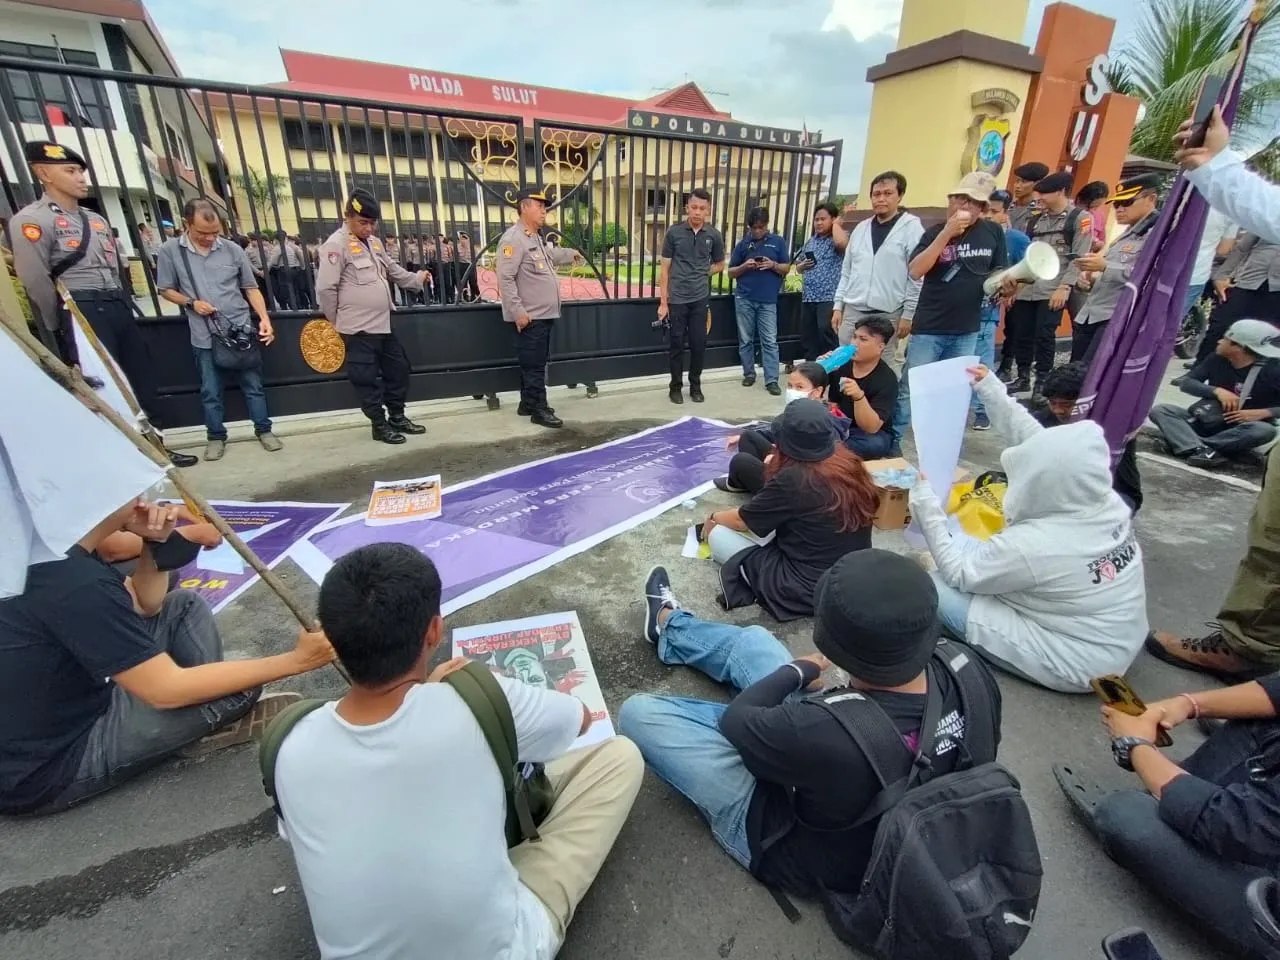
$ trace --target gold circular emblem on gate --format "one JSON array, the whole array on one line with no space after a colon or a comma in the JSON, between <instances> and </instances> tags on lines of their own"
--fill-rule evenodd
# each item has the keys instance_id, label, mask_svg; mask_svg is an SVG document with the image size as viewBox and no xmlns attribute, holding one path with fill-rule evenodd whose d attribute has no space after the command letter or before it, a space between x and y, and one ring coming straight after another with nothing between
<instances>
[{"instance_id":1,"label":"gold circular emblem on gate","mask_svg":"<svg viewBox=\"0 0 1280 960\"><path fill-rule=\"evenodd\" d=\"M329 320L317 319L305 324L300 334L300 348L304 361L315 371L326 374L333 373L341 369L345 360L345 346L343 340Z\"/></svg>"}]
</instances>

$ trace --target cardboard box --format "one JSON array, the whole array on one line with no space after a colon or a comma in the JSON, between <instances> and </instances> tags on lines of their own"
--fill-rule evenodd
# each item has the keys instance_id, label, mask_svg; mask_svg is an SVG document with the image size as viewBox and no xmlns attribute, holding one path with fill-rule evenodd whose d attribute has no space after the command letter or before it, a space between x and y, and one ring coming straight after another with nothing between
<instances>
[{"instance_id":1,"label":"cardboard box","mask_svg":"<svg viewBox=\"0 0 1280 960\"><path fill-rule=\"evenodd\" d=\"M873 522L875 528L885 530L903 530L910 524L909 497L909 490L894 486L883 486L877 482L880 493L880 501L878 510ZM864 461L864 465L876 480L877 471L901 470L911 466L909 462L902 458L886 458ZM955 481L959 482L967 476L967 471L957 466Z\"/></svg>"}]
</instances>

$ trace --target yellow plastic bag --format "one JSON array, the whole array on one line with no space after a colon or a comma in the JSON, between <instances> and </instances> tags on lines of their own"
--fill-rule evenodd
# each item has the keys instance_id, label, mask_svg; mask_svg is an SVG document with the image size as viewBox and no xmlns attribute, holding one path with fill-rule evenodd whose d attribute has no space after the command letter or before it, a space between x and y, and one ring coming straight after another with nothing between
<instances>
[{"instance_id":1,"label":"yellow plastic bag","mask_svg":"<svg viewBox=\"0 0 1280 960\"><path fill-rule=\"evenodd\" d=\"M1003 473L991 471L981 475L974 480L957 483L952 488L946 508L947 513L956 515L964 532L973 537L985 540L1004 528L1003 501L1008 481Z\"/></svg>"}]
</instances>

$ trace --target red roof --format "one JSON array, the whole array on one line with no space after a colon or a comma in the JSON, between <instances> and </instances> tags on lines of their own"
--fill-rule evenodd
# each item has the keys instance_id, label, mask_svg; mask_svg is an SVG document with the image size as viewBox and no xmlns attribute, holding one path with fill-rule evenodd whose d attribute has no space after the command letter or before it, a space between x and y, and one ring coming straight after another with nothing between
<instances>
[{"instance_id":1,"label":"red roof","mask_svg":"<svg viewBox=\"0 0 1280 960\"><path fill-rule=\"evenodd\" d=\"M271 85L301 93L371 99L394 103L506 116L520 115L530 125L534 119L582 124L618 126L624 124L628 109L635 107L708 118L728 118L730 113L718 111L692 81L643 101L486 78L281 49L281 54L288 81Z\"/></svg>"}]
</instances>

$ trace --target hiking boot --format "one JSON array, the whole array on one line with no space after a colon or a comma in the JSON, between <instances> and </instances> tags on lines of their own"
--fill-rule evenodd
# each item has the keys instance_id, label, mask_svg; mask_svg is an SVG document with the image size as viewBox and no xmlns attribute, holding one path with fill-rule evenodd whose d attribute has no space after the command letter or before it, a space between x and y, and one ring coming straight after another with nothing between
<instances>
[{"instance_id":1,"label":"hiking boot","mask_svg":"<svg viewBox=\"0 0 1280 960\"><path fill-rule=\"evenodd\" d=\"M691 386L689 392L691 400L696 403L701 403L705 401L705 398L699 386Z\"/></svg>"},{"instance_id":2,"label":"hiking boot","mask_svg":"<svg viewBox=\"0 0 1280 960\"><path fill-rule=\"evenodd\" d=\"M388 425L397 432L406 435L420 435L426 432L425 427L410 420L403 414L388 417Z\"/></svg>"},{"instance_id":3,"label":"hiking boot","mask_svg":"<svg viewBox=\"0 0 1280 960\"><path fill-rule=\"evenodd\" d=\"M270 430L257 435L257 439L265 450L269 452L278 452L283 449L283 444Z\"/></svg>"},{"instance_id":4,"label":"hiking boot","mask_svg":"<svg viewBox=\"0 0 1280 960\"><path fill-rule=\"evenodd\" d=\"M756 381L756 377L753 375L747 375L743 377L741 384L744 387L753 387Z\"/></svg>"},{"instance_id":5,"label":"hiking boot","mask_svg":"<svg viewBox=\"0 0 1280 960\"><path fill-rule=\"evenodd\" d=\"M1211 632L1198 638L1183 638L1165 631L1154 631L1148 634L1144 644L1147 651L1157 659L1181 668L1200 671L1230 683L1243 682L1265 674L1268 670L1234 653L1217 624L1210 623Z\"/></svg>"},{"instance_id":6,"label":"hiking boot","mask_svg":"<svg viewBox=\"0 0 1280 960\"><path fill-rule=\"evenodd\" d=\"M598 386L595 382L587 383L586 392L586 397L589 399L594 399L599 397L599 390Z\"/></svg>"},{"instance_id":7,"label":"hiking boot","mask_svg":"<svg viewBox=\"0 0 1280 960\"><path fill-rule=\"evenodd\" d=\"M661 632L660 614L663 609L672 610L679 609L679 604L670 585L668 573L663 566L659 565L651 569L645 581L644 594L646 605L644 636L656 646Z\"/></svg>"},{"instance_id":8,"label":"hiking boot","mask_svg":"<svg viewBox=\"0 0 1280 960\"><path fill-rule=\"evenodd\" d=\"M371 435L373 440L393 445L399 445L406 443L406 438L394 429L387 423L372 423Z\"/></svg>"},{"instance_id":9,"label":"hiking boot","mask_svg":"<svg viewBox=\"0 0 1280 960\"><path fill-rule=\"evenodd\" d=\"M521 401L516 409L519 416L531 416L538 411L538 407L527 404L525 401ZM551 414L555 414L555 409L549 406L543 406L542 410Z\"/></svg>"},{"instance_id":10,"label":"hiking boot","mask_svg":"<svg viewBox=\"0 0 1280 960\"><path fill-rule=\"evenodd\" d=\"M223 749L261 739L267 725L286 707L302 699L301 694L293 692L265 693L243 717L178 750L177 754L181 757L191 759L202 757Z\"/></svg>"},{"instance_id":11,"label":"hiking boot","mask_svg":"<svg viewBox=\"0 0 1280 960\"><path fill-rule=\"evenodd\" d=\"M1220 452L1206 446L1190 453L1186 458L1189 465L1209 470L1216 470L1222 468L1229 462L1229 458Z\"/></svg>"},{"instance_id":12,"label":"hiking boot","mask_svg":"<svg viewBox=\"0 0 1280 960\"><path fill-rule=\"evenodd\" d=\"M991 429L990 417L984 412L974 414L972 426L973 431L987 431Z\"/></svg>"},{"instance_id":13,"label":"hiking boot","mask_svg":"<svg viewBox=\"0 0 1280 960\"><path fill-rule=\"evenodd\" d=\"M673 387L669 389L669 399L671 403L679 405L684 404L682 390L680 387Z\"/></svg>"},{"instance_id":14,"label":"hiking boot","mask_svg":"<svg viewBox=\"0 0 1280 960\"><path fill-rule=\"evenodd\" d=\"M226 440L211 440L207 440L204 456L205 460L210 462L222 459L225 453L226 445Z\"/></svg>"},{"instance_id":15,"label":"hiking boot","mask_svg":"<svg viewBox=\"0 0 1280 960\"><path fill-rule=\"evenodd\" d=\"M737 486L732 483L728 475L724 475L713 478L713 485L720 491L732 493L742 493L747 492L742 488Z\"/></svg>"},{"instance_id":16,"label":"hiking boot","mask_svg":"<svg viewBox=\"0 0 1280 960\"><path fill-rule=\"evenodd\" d=\"M541 408L533 413L530 418L530 422L535 425L556 429L563 427L563 421L547 408Z\"/></svg>"},{"instance_id":17,"label":"hiking boot","mask_svg":"<svg viewBox=\"0 0 1280 960\"><path fill-rule=\"evenodd\" d=\"M1029 378L1025 376L1018 376L1007 383L1007 391L1009 395L1015 395L1031 391L1031 382Z\"/></svg>"},{"instance_id":18,"label":"hiking boot","mask_svg":"<svg viewBox=\"0 0 1280 960\"><path fill-rule=\"evenodd\" d=\"M766 384L766 391L773 396L780 396L782 392L779 384L776 382L770 382Z\"/></svg>"}]
</instances>

